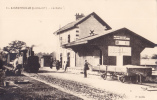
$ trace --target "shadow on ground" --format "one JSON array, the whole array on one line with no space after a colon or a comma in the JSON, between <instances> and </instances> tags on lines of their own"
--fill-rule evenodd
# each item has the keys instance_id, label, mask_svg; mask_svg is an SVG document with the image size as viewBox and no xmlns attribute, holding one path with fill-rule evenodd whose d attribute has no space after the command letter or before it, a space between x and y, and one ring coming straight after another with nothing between
<instances>
[{"instance_id":1,"label":"shadow on ground","mask_svg":"<svg viewBox=\"0 0 157 100\"><path fill-rule=\"evenodd\" d=\"M38 73L64 73L66 72L55 71L51 71L43 70L39 70Z\"/></svg>"}]
</instances>

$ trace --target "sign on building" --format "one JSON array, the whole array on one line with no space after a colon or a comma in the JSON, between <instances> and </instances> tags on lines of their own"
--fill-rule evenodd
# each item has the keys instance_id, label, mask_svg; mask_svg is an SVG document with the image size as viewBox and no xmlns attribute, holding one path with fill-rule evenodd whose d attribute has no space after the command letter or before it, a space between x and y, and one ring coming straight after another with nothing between
<instances>
[{"instance_id":1,"label":"sign on building","mask_svg":"<svg viewBox=\"0 0 157 100\"><path fill-rule=\"evenodd\" d=\"M130 40L130 37L124 36L114 36L114 39L121 40Z\"/></svg>"},{"instance_id":2,"label":"sign on building","mask_svg":"<svg viewBox=\"0 0 157 100\"><path fill-rule=\"evenodd\" d=\"M129 46L130 44L130 37L126 36L115 36L113 37L115 41L115 45Z\"/></svg>"},{"instance_id":3,"label":"sign on building","mask_svg":"<svg viewBox=\"0 0 157 100\"><path fill-rule=\"evenodd\" d=\"M108 56L131 56L131 47L124 47L112 46L108 46Z\"/></svg>"},{"instance_id":4,"label":"sign on building","mask_svg":"<svg viewBox=\"0 0 157 100\"><path fill-rule=\"evenodd\" d=\"M122 45L129 46L130 45L130 41L125 41L119 40L115 40L115 45Z\"/></svg>"}]
</instances>

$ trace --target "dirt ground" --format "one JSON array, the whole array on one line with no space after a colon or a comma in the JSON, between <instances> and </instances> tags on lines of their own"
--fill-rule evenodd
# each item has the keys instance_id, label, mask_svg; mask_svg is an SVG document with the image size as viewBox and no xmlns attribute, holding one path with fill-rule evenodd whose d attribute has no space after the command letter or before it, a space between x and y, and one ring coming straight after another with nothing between
<instances>
[{"instance_id":1,"label":"dirt ground","mask_svg":"<svg viewBox=\"0 0 157 100\"><path fill-rule=\"evenodd\" d=\"M83 100L80 98L67 93L61 91L55 88L38 81L37 81L25 76L7 76L5 79L5 81L9 81L10 82L9 86L2 86L1 84L0 89L0 100ZM21 82L16 82L17 84L13 83L16 81L17 81L17 80ZM25 81L29 80L29 82L23 82L25 79Z\"/></svg>"},{"instance_id":2,"label":"dirt ground","mask_svg":"<svg viewBox=\"0 0 157 100\"><path fill-rule=\"evenodd\" d=\"M37 77L36 77L36 73L31 75L35 75L30 77L35 77L48 82L48 83L56 85L62 88L64 88L64 90L71 91L69 92L71 93L62 91L62 89L53 87L44 83L40 81L34 80L34 79L23 75L19 76L6 76L4 81L7 82L9 82L9 86L0 86L0 100L84 100L82 99L89 100L114 100L121 99L125 98L116 94L112 93L99 89L91 87L86 84L81 83L79 82L62 79L58 78L59 77L54 77L47 75L39 75L39 73ZM73 93L76 94L82 95L85 97L79 96L73 95ZM24 82L25 81L27 82Z\"/></svg>"},{"instance_id":3,"label":"dirt ground","mask_svg":"<svg viewBox=\"0 0 157 100\"><path fill-rule=\"evenodd\" d=\"M19 76L9 76L5 77L5 81L9 81L11 85L7 86L0 86L0 100L52 100L102 100L123 100L121 99L134 100L139 99L146 100L150 100L149 97L152 100L156 100L154 96L157 92L153 90L157 88L157 86L156 82L157 78L156 76L154 76L150 78L148 76L147 81L149 83L143 83L141 86L140 84L124 83L119 82L116 80L109 80L111 79L105 80L101 79L101 77L93 75L88 75L88 78L83 78L83 74L77 73L66 72L51 70L52 71L43 70L39 69L41 70L37 73L22 73L25 75ZM18 83L14 84L14 82L19 81L23 82L24 80L27 81L27 80L30 82L26 83ZM145 89L154 89L149 91Z\"/></svg>"},{"instance_id":4,"label":"dirt ground","mask_svg":"<svg viewBox=\"0 0 157 100\"><path fill-rule=\"evenodd\" d=\"M136 100L140 99L145 100L157 100L156 96L157 90L157 77L153 75L153 76L147 78L145 83L139 84L135 84L129 81L124 83L117 81L119 80L114 80L109 77L108 76L107 80L103 80L100 76L94 75L89 75L89 73L87 78L83 78L83 74L80 74L80 71L76 72L72 71L72 73L70 70L66 72L61 71L63 70L57 71L55 69L43 68L45 69L40 69L38 73L35 77L42 80L45 80L46 82L58 85L61 87L69 87L70 90L73 91L73 89L79 91L75 91L73 92L79 93L86 96L87 97L92 97L92 95L95 100L117 100L119 99ZM31 76L33 76L32 74ZM90 98L89 100L91 100ZM71 85L68 85L69 84Z\"/></svg>"}]
</instances>

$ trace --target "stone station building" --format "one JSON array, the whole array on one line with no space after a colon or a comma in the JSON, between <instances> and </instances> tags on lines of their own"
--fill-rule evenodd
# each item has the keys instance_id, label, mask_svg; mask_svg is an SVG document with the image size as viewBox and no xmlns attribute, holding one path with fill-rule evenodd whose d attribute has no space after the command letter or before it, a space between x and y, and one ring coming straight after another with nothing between
<instances>
[{"instance_id":1,"label":"stone station building","mask_svg":"<svg viewBox=\"0 0 157 100\"><path fill-rule=\"evenodd\" d=\"M122 28L120 29L114 30L104 21L94 12L86 16L82 14L76 14L76 21L70 23L62 27L54 33L57 37L59 42L58 49L58 58L62 63L62 64L67 61L69 67L83 67L84 65L84 61L87 60L90 64L94 66L101 65L112 65L116 66L131 65L140 65L140 53L147 47L153 48L155 45L154 43L137 34L126 28Z\"/></svg>"}]
</instances>

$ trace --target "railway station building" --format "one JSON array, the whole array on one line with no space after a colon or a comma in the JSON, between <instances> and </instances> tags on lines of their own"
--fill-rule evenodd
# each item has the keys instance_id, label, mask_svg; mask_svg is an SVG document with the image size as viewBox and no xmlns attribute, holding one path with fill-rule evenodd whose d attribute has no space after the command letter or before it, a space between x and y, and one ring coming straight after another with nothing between
<instances>
[{"instance_id":1,"label":"railway station building","mask_svg":"<svg viewBox=\"0 0 157 100\"><path fill-rule=\"evenodd\" d=\"M100 65L112 65L116 66L133 65L140 65L140 53L147 47L152 48L156 45L154 43L141 36L126 28L122 28L114 30L103 20L94 12L86 16L82 14L76 14L76 21L69 23L61 28L55 32L53 33L57 36L58 40L58 51L57 56L58 54L58 61L59 59L62 63L68 62L68 66L71 67L83 67L86 59L91 65L95 66Z\"/></svg>"}]
</instances>

